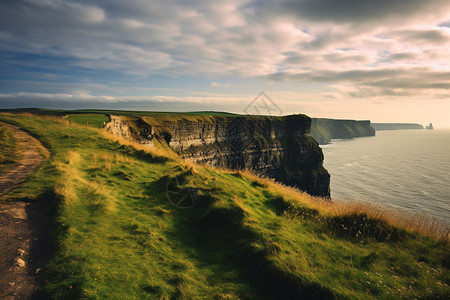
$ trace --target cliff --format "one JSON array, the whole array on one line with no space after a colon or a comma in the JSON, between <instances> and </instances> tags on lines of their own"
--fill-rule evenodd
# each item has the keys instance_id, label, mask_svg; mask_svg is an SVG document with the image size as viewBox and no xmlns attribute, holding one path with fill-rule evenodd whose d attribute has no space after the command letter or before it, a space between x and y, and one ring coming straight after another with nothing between
<instances>
[{"instance_id":1,"label":"cliff","mask_svg":"<svg viewBox=\"0 0 450 300\"><path fill-rule=\"evenodd\" d=\"M331 139L350 139L358 137L371 136L375 136L375 129L371 126L371 122L367 120L362 121L350 120L342 120L319 118L313 118L312 123L311 136L320 144L328 144Z\"/></svg>"},{"instance_id":2,"label":"cliff","mask_svg":"<svg viewBox=\"0 0 450 300\"><path fill-rule=\"evenodd\" d=\"M167 145L175 152L182 157L197 163L218 167L250 170L260 175L272 178L287 185L294 186L313 195L328 197L330 176L323 166L323 153L316 141L310 136L311 124L311 119L304 115L295 115L280 117L238 116L166 115L148 117L110 116L110 121L106 126L107 131L119 136L152 146L155 139Z\"/></svg>"},{"instance_id":3,"label":"cliff","mask_svg":"<svg viewBox=\"0 0 450 300\"><path fill-rule=\"evenodd\" d=\"M377 131L388 130L412 130L423 129L423 126L419 124L415 123L372 123L372 127Z\"/></svg>"}]
</instances>

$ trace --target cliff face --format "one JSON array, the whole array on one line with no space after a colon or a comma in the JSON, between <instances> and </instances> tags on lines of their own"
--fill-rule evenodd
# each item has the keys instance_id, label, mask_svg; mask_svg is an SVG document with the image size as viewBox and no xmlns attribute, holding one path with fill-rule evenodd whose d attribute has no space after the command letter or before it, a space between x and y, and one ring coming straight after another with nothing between
<instances>
[{"instance_id":1,"label":"cliff face","mask_svg":"<svg viewBox=\"0 0 450 300\"><path fill-rule=\"evenodd\" d=\"M421 124L413 123L372 123L373 128L377 131L388 130L411 130L424 129L422 125Z\"/></svg>"},{"instance_id":2,"label":"cliff face","mask_svg":"<svg viewBox=\"0 0 450 300\"><path fill-rule=\"evenodd\" d=\"M115 135L123 138L129 140L136 141L141 144L151 147L154 147L153 140L153 134L152 127L141 119L139 118L135 118L132 120L128 118L117 116L109 115L110 120L105 127L107 131Z\"/></svg>"},{"instance_id":3,"label":"cliff face","mask_svg":"<svg viewBox=\"0 0 450 300\"><path fill-rule=\"evenodd\" d=\"M320 144L325 144L329 143L331 139L350 139L358 137L371 136L375 136L375 129L371 126L371 122L367 120L362 121L350 120L324 119L325 118L312 118L312 127L311 134L314 138Z\"/></svg>"},{"instance_id":4,"label":"cliff face","mask_svg":"<svg viewBox=\"0 0 450 300\"><path fill-rule=\"evenodd\" d=\"M128 139L133 139L151 146L154 139L167 143L169 147L183 158L199 163L219 167L250 170L260 175L266 176L288 185L295 186L313 195L322 196L330 196L329 185L330 176L322 165L323 161L322 151L315 140L310 135L311 118L303 115L294 115L283 117L251 117L239 116L235 117L203 116L169 116L147 117L123 117L111 116L111 120L106 127L108 131Z\"/></svg>"}]
</instances>

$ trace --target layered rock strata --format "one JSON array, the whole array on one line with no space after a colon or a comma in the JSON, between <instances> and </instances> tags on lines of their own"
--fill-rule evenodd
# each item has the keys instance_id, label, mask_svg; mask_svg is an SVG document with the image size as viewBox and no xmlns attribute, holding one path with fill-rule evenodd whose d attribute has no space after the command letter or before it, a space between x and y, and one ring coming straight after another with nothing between
<instances>
[{"instance_id":1,"label":"layered rock strata","mask_svg":"<svg viewBox=\"0 0 450 300\"><path fill-rule=\"evenodd\" d=\"M197 163L218 167L234 169L244 169L252 171L259 175L269 177L287 185L294 186L313 195L326 197L330 196L329 185L330 177L323 165L323 153L316 141L310 136L311 126L311 119L304 115L295 115L280 117L235 116L230 117L214 116L168 115L164 116L140 117L110 116L111 121L105 126L108 131L119 136L152 146L155 139L166 144L175 152L182 157Z\"/></svg>"}]
</instances>

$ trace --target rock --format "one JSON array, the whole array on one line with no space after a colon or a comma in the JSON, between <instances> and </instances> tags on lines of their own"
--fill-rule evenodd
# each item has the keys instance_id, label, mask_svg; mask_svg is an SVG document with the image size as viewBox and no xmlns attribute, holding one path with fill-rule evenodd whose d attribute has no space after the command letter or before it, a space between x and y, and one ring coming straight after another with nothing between
<instances>
[{"instance_id":1,"label":"rock","mask_svg":"<svg viewBox=\"0 0 450 300\"><path fill-rule=\"evenodd\" d=\"M132 123L128 117L110 115L110 121L105 126L106 130L114 135L122 137L128 140L135 141L146 146L153 147L153 131L151 126L141 120L132 119L137 122L138 129L134 126L130 126Z\"/></svg>"},{"instance_id":2,"label":"rock","mask_svg":"<svg viewBox=\"0 0 450 300\"><path fill-rule=\"evenodd\" d=\"M288 185L297 187L313 195L329 197L330 193L329 188L330 177L323 165L323 153L316 141L310 136L311 126L311 119L304 115L295 115L279 117L259 116L190 116L175 115L171 116L145 117L126 117L110 116L110 121L106 126L107 132L153 146L154 137L165 143L173 150L185 159L201 164L232 169L243 169L250 170L259 175L269 177Z\"/></svg>"},{"instance_id":3,"label":"rock","mask_svg":"<svg viewBox=\"0 0 450 300\"><path fill-rule=\"evenodd\" d=\"M25 267L26 264L24 260L20 258L17 258L16 261L17 266L22 267L22 268Z\"/></svg>"}]
</instances>

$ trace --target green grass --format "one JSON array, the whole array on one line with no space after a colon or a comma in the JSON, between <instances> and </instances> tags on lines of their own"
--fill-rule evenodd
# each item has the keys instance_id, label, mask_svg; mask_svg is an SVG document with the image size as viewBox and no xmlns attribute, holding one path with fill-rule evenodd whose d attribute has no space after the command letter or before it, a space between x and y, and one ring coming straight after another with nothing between
<instances>
[{"instance_id":1,"label":"green grass","mask_svg":"<svg viewBox=\"0 0 450 300\"><path fill-rule=\"evenodd\" d=\"M51 298L164 299L278 299L319 298L379 299L445 298L450 294L449 251L447 243L391 226L387 222L362 213L334 214L327 207L331 205L267 180L262 180L245 173L238 173L191 165L180 160L156 155L107 139L97 129L54 122L48 119L0 114L0 119L19 125L40 139L52 151L52 156L34 176L9 194L10 198L29 198L31 202L55 200L55 210L47 213L55 222L51 236L53 255L40 273L45 290ZM185 209L176 208L169 200L167 190L171 191L172 201L177 202L187 193L193 194L198 205ZM176 177L180 185L174 184Z\"/></svg>"},{"instance_id":2,"label":"green grass","mask_svg":"<svg viewBox=\"0 0 450 300\"><path fill-rule=\"evenodd\" d=\"M114 110L78 110L72 112L83 113L83 112L90 113L94 113L119 115L142 116L168 116L173 115L184 116L188 115L209 116L224 116L222 117L231 116L240 116L236 114L224 112L208 111L186 112L173 112L151 111L136 111Z\"/></svg>"},{"instance_id":3,"label":"green grass","mask_svg":"<svg viewBox=\"0 0 450 300\"><path fill-rule=\"evenodd\" d=\"M18 150L18 146L16 140L12 131L9 128L0 126L0 171L6 169L15 163L19 160Z\"/></svg>"},{"instance_id":4,"label":"green grass","mask_svg":"<svg viewBox=\"0 0 450 300\"><path fill-rule=\"evenodd\" d=\"M67 119L72 122L74 122L81 125L85 125L96 128L103 128L103 124L105 121L105 123L109 121L109 117L107 115L103 114L68 114L68 115Z\"/></svg>"},{"instance_id":5,"label":"green grass","mask_svg":"<svg viewBox=\"0 0 450 300\"><path fill-rule=\"evenodd\" d=\"M76 115L106 115L137 116L143 117L146 116L152 117L167 116L202 116L231 117L229 116L238 117L240 116L245 117L260 117L257 115L252 114L250 115L245 115L226 112L216 111L201 111L179 112L151 111L116 110L88 109L69 110L53 109L31 108L21 108L17 109L0 109L0 114L1 112L12 113L31 113L37 115L44 115L60 116L60 117L68 115L72 117ZM85 121L81 124L85 126ZM80 117L82 121L84 117Z\"/></svg>"},{"instance_id":6,"label":"green grass","mask_svg":"<svg viewBox=\"0 0 450 300\"><path fill-rule=\"evenodd\" d=\"M22 109L0 109L0 113L2 112L13 113L32 113L36 115L49 115L64 116L68 114L72 116L78 114L91 115L95 114L100 115L110 115L108 114L127 116L168 116L175 115L184 116L188 115L207 116L243 116L238 114L224 112L210 111L179 112L148 111L142 111L112 110L90 109L68 110L49 109L33 108L24 108ZM255 116L253 115L247 115L250 116Z\"/></svg>"}]
</instances>

